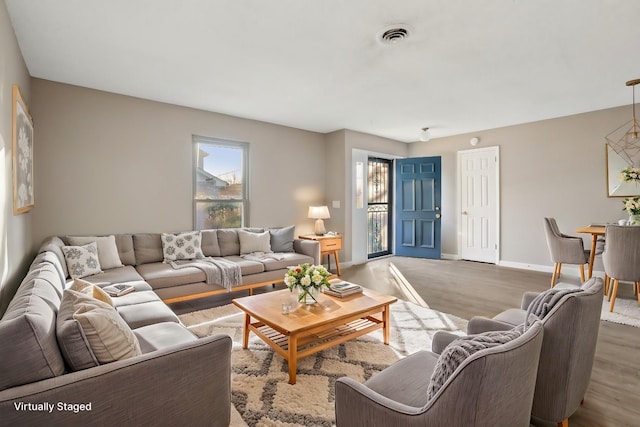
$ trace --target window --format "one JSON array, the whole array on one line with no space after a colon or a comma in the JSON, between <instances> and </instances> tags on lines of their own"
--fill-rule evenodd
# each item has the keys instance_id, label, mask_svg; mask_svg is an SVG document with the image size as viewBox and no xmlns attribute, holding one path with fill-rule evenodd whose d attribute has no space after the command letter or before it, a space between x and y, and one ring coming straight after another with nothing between
<instances>
[{"instance_id":1,"label":"window","mask_svg":"<svg viewBox=\"0 0 640 427\"><path fill-rule=\"evenodd\" d=\"M194 229L198 230L214 228L230 228L247 226L248 212L248 143L239 142L194 136Z\"/></svg>"}]
</instances>

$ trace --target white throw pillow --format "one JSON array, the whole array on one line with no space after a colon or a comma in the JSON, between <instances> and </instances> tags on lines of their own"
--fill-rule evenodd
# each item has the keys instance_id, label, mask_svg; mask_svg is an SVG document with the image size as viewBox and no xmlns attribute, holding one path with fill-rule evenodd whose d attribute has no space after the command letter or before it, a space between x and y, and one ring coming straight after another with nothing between
<instances>
[{"instance_id":1,"label":"white throw pillow","mask_svg":"<svg viewBox=\"0 0 640 427\"><path fill-rule=\"evenodd\" d=\"M258 252L268 253L272 252L270 243L271 237L269 230L259 233L250 232L243 230L238 230L238 233L240 245L240 254L243 255Z\"/></svg>"},{"instance_id":2,"label":"white throw pillow","mask_svg":"<svg viewBox=\"0 0 640 427\"><path fill-rule=\"evenodd\" d=\"M195 231L193 232L185 232L177 234L162 233L161 238L164 258L164 262L179 260L183 260L204 258L201 247L201 231Z\"/></svg>"},{"instance_id":3,"label":"white throw pillow","mask_svg":"<svg viewBox=\"0 0 640 427\"><path fill-rule=\"evenodd\" d=\"M106 303L113 307L114 305L113 301L109 295L105 291L99 287L87 281L80 279L75 279L69 289L82 293L98 300Z\"/></svg>"},{"instance_id":4,"label":"white throw pillow","mask_svg":"<svg viewBox=\"0 0 640 427\"><path fill-rule=\"evenodd\" d=\"M93 242L83 246L64 246L61 248L64 254L69 273L72 279L80 278L96 274L102 273L97 251L97 242Z\"/></svg>"},{"instance_id":5,"label":"white throw pillow","mask_svg":"<svg viewBox=\"0 0 640 427\"><path fill-rule=\"evenodd\" d=\"M98 362L104 364L136 356L142 354L138 341L134 333L120 316L114 308L103 302L93 299L87 299L86 295L71 290L67 290L74 304L74 311L73 318L79 323L86 341Z\"/></svg>"},{"instance_id":6,"label":"white throw pillow","mask_svg":"<svg viewBox=\"0 0 640 427\"><path fill-rule=\"evenodd\" d=\"M92 236L68 236L67 239L70 245L75 246L81 246L93 242L97 242L98 256L100 263L102 269L108 269L122 267L123 265L120 259L114 234L109 236L100 237Z\"/></svg>"}]
</instances>

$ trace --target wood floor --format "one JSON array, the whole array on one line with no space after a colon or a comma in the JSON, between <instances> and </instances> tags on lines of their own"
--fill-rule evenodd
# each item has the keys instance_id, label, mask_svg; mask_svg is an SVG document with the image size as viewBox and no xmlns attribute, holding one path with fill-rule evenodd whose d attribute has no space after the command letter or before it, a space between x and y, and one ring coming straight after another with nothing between
<instances>
[{"instance_id":1,"label":"wood floor","mask_svg":"<svg viewBox=\"0 0 640 427\"><path fill-rule=\"evenodd\" d=\"M404 299L408 297L398 288L398 282L388 267L392 262L425 302L433 309L452 314L468 319L477 315L492 316L509 307L519 307L522 294L526 291L543 291L549 287L551 274L500 267L494 265L464 261L431 260L397 257L390 257L343 269L343 278ZM609 427L640 426L640 329L601 321L595 361L590 385L587 391L584 403L569 420L569 427ZM240 293L233 293L188 302L172 304L171 308L179 314L229 303L234 298L245 295ZM626 287L620 291L619 298L632 298L631 287ZM556 425L533 420L535 427L550 427ZM574 281L575 279L563 276L560 281ZM256 292L267 292L273 289L269 286Z\"/></svg>"}]
</instances>

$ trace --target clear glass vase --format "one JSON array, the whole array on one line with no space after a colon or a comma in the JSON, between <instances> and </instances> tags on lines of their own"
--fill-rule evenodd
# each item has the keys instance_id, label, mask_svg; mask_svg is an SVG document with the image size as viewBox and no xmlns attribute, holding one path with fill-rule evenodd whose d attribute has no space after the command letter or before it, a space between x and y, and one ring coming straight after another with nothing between
<instances>
[{"instance_id":1,"label":"clear glass vase","mask_svg":"<svg viewBox=\"0 0 640 427\"><path fill-rule=\"evenodd\" d=\"M317 303L318 296L320 292L317 288L311 287L305 289L301 287L298 287L298 302L306 304L312 304Z\"/></svg>"}]
</instances>

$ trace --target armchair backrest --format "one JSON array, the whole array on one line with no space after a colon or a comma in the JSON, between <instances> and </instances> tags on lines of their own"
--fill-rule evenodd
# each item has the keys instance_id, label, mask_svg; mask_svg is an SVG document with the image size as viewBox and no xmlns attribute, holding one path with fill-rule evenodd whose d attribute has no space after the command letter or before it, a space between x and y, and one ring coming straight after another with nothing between
<instances>
[{"instance_id":1,"label":"armchair backrest","mask_svg":"<svg viewBox=\"0 0 640 427\"><path fill-rule=\"evenodd\" d=\"M602 255L605 272L609 277L625 281L640 281L640 227L634 226L629 226L607 225L605 233L606 239L604 251Z\"/></svg>"},{"instance_id":2,"label":"armchair backrest","mask_svg":"<svg viewBox=\"0 0 640 427\"><path fill-rule=\"evenodd\" d=\"M584 245L582 239L578 237L567 236L561 233L554 218L544 218L545 235L552 262L557 263L580 264L586 263L587 259L584 252Z\"/></svg>"},{"instance_id":3,"label":"armchair backrest","mask_svg":"<svg viewBox=\"0 0 640 427\"><path fill-rule=\"evenodd\" d=\"M529 426L531 408L540 353L543 337L543 326L537 319L521 336L504 344L478 351L463 361L431 400L422 408L423 416L432 422L424 425L471 426L507 425L512 426Z\"/></svg>"},{"instance_id":4,"label":"armchair backrest","mask_svg":"<svg viewBox=\"0 0 640 427\"><path fill-rule=\"evenodd\" d=\"M583 284L582 291L566 294L549 312L542 320L544 335L537 378L532 414L542 419L554 421L566 419L576 410L584 396L591 376L600 322L600 316L603 299L603 279L594 277Z\"/></svg>"}]
</instances>

